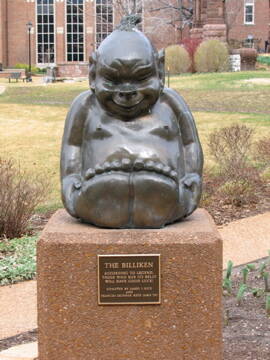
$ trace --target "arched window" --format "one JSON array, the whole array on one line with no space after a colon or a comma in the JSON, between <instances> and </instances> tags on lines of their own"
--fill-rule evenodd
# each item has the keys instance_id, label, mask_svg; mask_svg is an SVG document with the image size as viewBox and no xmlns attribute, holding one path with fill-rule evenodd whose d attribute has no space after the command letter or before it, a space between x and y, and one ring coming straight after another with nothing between
<instances>
[{"instance_id":1,"label":"arched window","mask_svg":"<svg viewBox=\"0 0 270 360\"><path fill-rule=\"evenodd\" d=\"M84 0L66 0L66 41L67 57L67 61L73 62L80 61L84 61Z\"/></svg>"},{"instance_id":2,"label":"arched window","mask_svg":"<svg viewBox=\"0 0 270 360\"><path fill-rule=\"evenodd\" d=\"M96 48L98 48L100 44L113 30L113 0L96 0Z\"/></svg>"},{"instance_id":3,"label":"arched window","mask_svg":"<svg viewBox=\"0 0 270 360\"><path fill-rule=\"evenodd\" d=\"M54 0L37 0L36 4L37 32L37 64L50 64L55 63L55 11Z\"/></svg>"}]
</instances>

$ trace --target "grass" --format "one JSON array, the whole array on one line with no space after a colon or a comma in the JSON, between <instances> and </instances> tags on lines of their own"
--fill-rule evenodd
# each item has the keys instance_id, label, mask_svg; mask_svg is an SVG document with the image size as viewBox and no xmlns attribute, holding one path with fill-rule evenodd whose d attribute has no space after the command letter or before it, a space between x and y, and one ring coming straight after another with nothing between
<instances>
[{"instance_id":1,"label":"grass","mask_svg":"<svg viewBox=\"0 0 270 360\"><path fill-rule=\"evenodd\" d=\"M263 56L261 55L262 56L258 56L257 61L260 63L265 64L269 66L270 66L270 57L269 53L267 56L267 54L263 54Z\"/></svg>"},{"instance_id":2,"label":"grass","mask_svg":"<svg viewBox=\"0 0 270 360\"><path fill-rule=\"evenodd\" d=\"M244 80L247 80L257 78L270 78L270 72L256 71L249 71L247 72L207 73L185 74L181 76L171 76L171 86L174 88L178 88L184 90L189 90L193 89L198 90L213 90L221 92L228 90L233 91L242 88L243 92L247 90ZM264 85L256 85L255 89L264 88ZM247 88L251 91L252 91L252 88Z\"/></svg>"},{"instance_id":3,"label":"grass","mask_svg":"<svg viewBox=\"0 0 270 360\"><path fill-rule=\"evenodd\" d=\"M37 235L32 237L24 237L17 239L13 239L6 242L0 242L0 285L5 285L11 283L15 283L20 281L32 279L36 273L36 247Z\"/></svg>"},{"instance_id":4,"label":"grass","mask_svg":"<svg viewBox=\"0 0 270 360\"><path fill-rule=\"evenodd\" d=\"M59 158L61 138L63 131L64 120L67 110L65 108L41 106L21 105L15 104L11 107L7 104L1 104L0 122L0 126L2 130L1 145L1 156L7 158L11 156L16 160L20 161L21 167L30 173L38 173L40 177L45 177L51 181L51 191L42 207L45 211L58 206L61 206L59 194L60 189L59 178Z\"/></svg>"},{"instance_id":5,"label":"grass","mask_svg":"<svg viewBox=\"0 0 270 360\"><path fill-rule=\"evenodd\" d=\"M253 113L264 114L270 117L270 102L269 100L270 84L261 84L247 81L253 79L268 78L270 82L270 72L253 72L222 73L208 74L196 74L178 77L172 77L171 82L171 87L177 90L185 99L193 111L231 112L238 113Z\"/></svg>"},{"instance_id":6,"label":"grass","mask_svg":"<svg viewBox=\"0 0 270 360\"><path fill-rule=\"evenodd\" d=\"M11 104L32 105L30 106L37 105L50 107L63 107L68 108L75 97L81 92L89 88L87 81L72 83L61 83L51 84L45 85L41 83L38 83L38 79L34 79L34 83L30 83L26 84L22 83L15 83L9 84L3 80L0 82L0 86L7 86L7 90L0 98L0 104Z\"/></svg>"}]
</instances>

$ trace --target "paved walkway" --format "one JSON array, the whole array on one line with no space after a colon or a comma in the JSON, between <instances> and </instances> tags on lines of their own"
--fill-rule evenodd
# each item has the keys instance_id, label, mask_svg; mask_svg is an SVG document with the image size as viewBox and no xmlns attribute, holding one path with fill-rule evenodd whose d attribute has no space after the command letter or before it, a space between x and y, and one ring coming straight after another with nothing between
<instances>
[{"instance_id":1,"label":"paved walkway","mask_svg":"<svg viewBox=\"0 0 270 360\"><path fill-rule=\"evenodd\" d=\"M223 266L226 267L228 260L232 260L234 265L234 266L243 264L254 261L260 258L267 257L270 249L270 212L267 213L235 221L219 229L220 232L223 239Z\"/></svg>"},{"instance_id":2,"label":"paved walkway","mask_svg":"<svg viewBox=\"0 0 270 360\"><path fill-rule=\"evenodd\" d=\"M33 343L25 344L13 347L0 353L0 360L32 360L37 359L38 353L38 349L36 341L35 343Z\"/></svg>"},{"instance_id":3,"label":"paved walkway","mask_svg":"<svg viewBox=\"0 0 270 360\"><path fill-rule=\"evenodd\" d=\"M36 315L36 281L27 281L10 286L6 286L0 287L0 339L6 338L37 328Z\"/></svg>"},{"instance_id":4,"label":"paved walkway","mask_svg":"<svg viewBox=\"0 0 270 360\"><path fill-rule=\"evenodd\" d=\"M228 260L232 260L234 265L238 265L254 261L260 258L268 256L268 250L270 250L270 212L263 214L233 222L226 226L219 228L223 240L224 248L224 269ZM36 317L36 281L29 281L10 286L0 287L0 340L9 337L37 328ZM27 346L21 346L9 349L0 354L0 360L34 360L37 352L37 346L35 342Z\"/></svg>"}]
</instances>

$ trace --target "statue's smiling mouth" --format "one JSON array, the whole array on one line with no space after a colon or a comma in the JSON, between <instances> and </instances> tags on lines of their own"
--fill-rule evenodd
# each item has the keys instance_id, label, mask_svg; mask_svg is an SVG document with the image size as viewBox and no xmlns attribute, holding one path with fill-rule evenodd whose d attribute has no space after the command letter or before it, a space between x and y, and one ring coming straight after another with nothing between
<instances>
[{"instance_id":1,"label":"statue's smiling mouth","mask_svg":"<svg viewBox=\"0 0 270 360\"><path fill-rule=\"evenodd\" d=\"M128 111L130 111L137 108L138 106L139 105L140 105L143 100L142 98L141 100L140 100L135 103L130 104L130 103L123 102L119 102L115 100L113 100L113 103L117 105L118 107L123 108Z\"/></svg>"},{"instance_id":2,"label":"statue's smiling mouth","mask_svg":"<svg viewBox=\"0 0 270 360\"><path fill-rule=\"evenodd\" d=\"M133 90L126 91L122 90L124 91L119 91L115 92L112 99L114 104L118 107L123 109L126 111L130 111L134 110L140 105L144 98L143 94L140 93L142 92L136 91L131 91Z\"/></svg>"}]
</instances>

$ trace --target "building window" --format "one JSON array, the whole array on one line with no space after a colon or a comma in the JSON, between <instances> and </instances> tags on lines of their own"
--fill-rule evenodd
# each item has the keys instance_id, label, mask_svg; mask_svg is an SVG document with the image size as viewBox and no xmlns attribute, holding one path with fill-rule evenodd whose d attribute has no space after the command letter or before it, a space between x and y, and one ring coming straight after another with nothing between
<instances>
[{"instance_id":1,"label":"building window","mask_svg":"<svg viewBox=\"0 0 270 360\"><path fill-rule=\"evenodd\" d=\"M247 2L246 1L245 6L244 23L247 24L254 24L254 2Z\"/></svg>"},{"instance_id":2,"label":"building window","mask_svg":"<svg viewBox=\"0 0 270 360\"><path fill-rule=\"evenodd\" d=\"M36 4L37 4L36 10L37 18L37 63L42 64L49 64L55 62L55 29L54 20L55 13L54 0L37 0Z\"/></svg>"},{"instance_id":3,"label":"building window","mask_svg":"<svg viewBox=\"0 0 270 360\"><path fill-rule=\"evenodd\" d=\"M66 35L67 57L67 61L75 62L78 61L84 61L84 0L66 0Z\"/></svg>"},{"instance_id":4,"label":"building window","mask_svg":"<svg viewBox=\"0 0 270 360\"><path fill-rule=\"evenodd\" d=\"M98 48L100 44L113 30L113 0L96 0L96 49Z\"/></svg>"}]
</instances>

